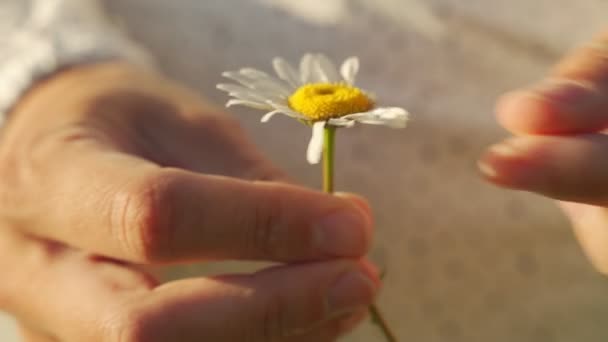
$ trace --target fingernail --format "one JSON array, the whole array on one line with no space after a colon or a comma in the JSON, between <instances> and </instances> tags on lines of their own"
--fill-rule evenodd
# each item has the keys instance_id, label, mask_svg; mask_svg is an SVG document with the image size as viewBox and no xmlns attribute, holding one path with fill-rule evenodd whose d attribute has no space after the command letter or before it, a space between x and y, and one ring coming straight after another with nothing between
<instances>
[{"instance_id":1,"label":"fingernail","mask_svg":"<svg viewBox=\"0 0 608 342\"><path fill-rule=\"evenodd\" d=\"M477 164L479 171L485 176L489 178L493 178L497 177L498 174L495 168L485 161L481 160L477 162Z\"/></svg>"},{"instance_id":2,"label":"fingernail","mask_svg":"<svg viewBox=\"0 0 608 342\"><path fill-rule=\"evenodd\" d=\"M549 79L532 88L535 93L551 101L575 105L579 102L585 100L594 90L593 85L587 82L581 81L561 79Z\"/></svg>"},{"instance_id":3,"label":"fingernail","mask_svg":"<svg viewBox=\"0 0 608 342\"><path fill-rule=\"evenodd\" d=\"M506 143L502 143L491 146L488 150L488 154L489 153L494 156L505 157L511 157L516 156L521 153L521 150L516 148L513 144L504 142Z\"/></svg>"},{"instance_id":4,"label":"fingernail","mask_svg":"<svg viewBox=\"0 0 608 342\"><path fill-rule=\"evenodd\" d=\"M514 138L511 138L503 142L496 144L492 146L488 149L487 153L495 157L505 158L509 158L518 157L524 155L529 152L531 148L536 144L535 140L524 138L526 137L518 137Z\"/></svg>"},{"instance_id":5,"label":"fingernail","mask_svg":"<svg viewBox=\"0 0 608 342\"><path fill-rule=\"evenodd\" d=\"M315 225L314 230L315 243L318 249L324 253L335 256L358 256L363 254L367 251L370 239L367 232L366 225L369 224L363 214L352 210L332 214L324 218Z\"/></svg>"},{"instance_id":6,"label":"fingernail","mask_svg":"<svg viewBox=\"0 0 608 342\"><path fill-rule=\"evenodd\" d=\"M525 154L528 143L522 139L514 138L498 144L496 144L488 148L487 152L477 164L478 168L482 175L490 179L495 179L499 177L500 173L496 166L497 162L514 158Z\"/></svg>"},{"instance_id":7,"label":"fingernail","mask_svg":"<svg viewBox=\"0 0 608 342\"><path fill-rule=\"evenodd\" d=\"M381 273L381 272L378 266L369 260L368 259L364 259L360 261L360 264L363 270L367 275L373 279L380 279Z\"/></svg>"},{"instance_id":8,"label":"fingernail","mask_svg":"<svg viewBox=\"0 0 608 342\"><path fill-rule=\"evenodd\" d=\"M354 204L365 212L366 214L371 215L372 211L370 206L368 202L363 198L359 196L353 194L340 192L336 192L334 195L348 200L349 201Z\"/></svg>"},{"instance_id":9,"label":"fingernail","mask_svg":"<svg viewBox=\"0 0 608 342\"><path fill-rule=\"evenodd\" d=\"M534 157L538 141L535 139L531 139L523 137L515 137L490 147L478 162L477 166L481 174L487 179L503 186L519 188L529 182L535 174L532 170L530 162Z\"/></svg>"},{"instance_id":10,"label":"fingernail","mask_svg":"<svg viewBox=\"0 0 608 342\"><path fill-rule=\"evenodd\" d=\"M354 311L361 308L370 305L374 300L376 289L374 282L360 271L351 271L339 277L330 289L327 298L327 302L330 314L330 316L334 316Z\"/></svg>"}]
</instances>

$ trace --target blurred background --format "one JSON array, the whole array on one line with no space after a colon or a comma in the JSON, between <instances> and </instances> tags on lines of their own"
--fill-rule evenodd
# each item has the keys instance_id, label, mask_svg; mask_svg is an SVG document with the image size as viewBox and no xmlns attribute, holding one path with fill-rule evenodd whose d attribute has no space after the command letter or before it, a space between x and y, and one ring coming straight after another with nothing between
<instances>
[{"instance_id":1,"label":"blurred background","mask_svg":"<svg viewBox=\"0 0 608 342\"><path fill-rule=\"evenodd\" d=\"M339 131L336 176L338 189L360 193L369 198L376 214L377 238L374 257L388 272L379 304L402 341L601 342L608 340L608 280L595 273L584 257L566 221L551 201L526 193L504 191L485 184L477 176L476 159L486 146L507 136L493 119L493 103L501 93L539 79L560 56L600 31L606 20L608 2L597 0L467 0L204 0L107 0L109 11L155 56L166 73L185 82L216 103L226 102L225 95L214 89L222 71L248 66L269 70L272 57L281 55L295 62L307 51L324 52L339 61L353 54L361 58L362 66L358 84L376 93L382 104L403 106L412 113L411 126L405 130L363 127ZM299 181L312 187L320 187L320 169L306 164L305 149L310 132L295 121L280 118L262 126L259 113L241 108L232 110L262 149ZM259 265L223 263L167 270L168 279L196 274L251 270ZM374 327L367 323L344 341L382 341ZM16 341L0 319L0 332L1 341Z\"/></svg>"}]
</instances>

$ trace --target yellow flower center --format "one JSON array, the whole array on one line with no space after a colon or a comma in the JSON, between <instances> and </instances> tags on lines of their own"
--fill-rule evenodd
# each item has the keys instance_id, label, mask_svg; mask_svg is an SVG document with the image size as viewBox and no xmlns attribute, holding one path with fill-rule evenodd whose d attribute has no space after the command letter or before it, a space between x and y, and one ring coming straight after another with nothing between
<instances>
[{"instance_id":1,"label":"yellow flower center","mask_svg":"<svg viewBox=\"0 0 608 342\"><path fill-rule=\"evenodd\" d=\"M291 109L305 116L313 121L320 121L366 111L371 110L375 103L362 91L355 87L340 83L316 83L303 85L298 89L289 97L288 102Z\"/></svg>"}]
</instances>

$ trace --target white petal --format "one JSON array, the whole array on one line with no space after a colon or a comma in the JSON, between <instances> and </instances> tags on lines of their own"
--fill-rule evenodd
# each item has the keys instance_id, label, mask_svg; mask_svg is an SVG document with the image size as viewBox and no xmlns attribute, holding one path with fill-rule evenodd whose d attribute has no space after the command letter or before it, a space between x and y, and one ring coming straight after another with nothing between
<instances>
[{"instance_id":1,"label":"white petal","mask_svg":"<svg viewBox=\"0 0 608 342\"><path fill-rule=\"evenodd\" d=\"M261 90L254 90L250 91L265 99L264 103L270 101L280 103L286 102L287 97L283 95L281 95L277 93Z\"/></svg>"},{"instance_id":2,"label":"white petal","mask_svg":"<svg viewBox=\"0 0 608 342\"><path fill-rule=\"evenodd\" d=\"M313 70L313 66L314 56L311 54L305 54L302 58L300 64L300 78L301 84L306 84L312 82L310 81L311 79Z\"/></svg>"},{"instance_id":3,"label":"white petal","mask_svg":"<svg viewBox=\"0 0 608 342\"><path fill-rule=\"evenodd\" d=\"M395 128L402 128L406 127L409 115L409 113L402 108L396 107L380 107L382 108L377 108L369 112L347 115L341 118L342 119L350 120L366 124L386 125Z\"/></svg>"},{"instance_id":4,"label":"white petal","mask_svg":"<svg viewBox=\"0 0 608 342\"><path fill-rule=\"evenodd\" d=\"M292 92L288 85L276 78L255 69L246 68L240 70L240 74L247 77L251 80L249 87L253 89L262 89L276 94L280 94L284 96L290 95Z\"/></svg>"},{"instance_id":5,"label":"white petal","mask_svg":"<svg viewBox=\"0 0 608 342\"><path fill-rule=\"evenodd\" d=\"M244 91L242 92L236 92L230 93L230 95L237 99L254 102L265 103L269 100L269 99L264 96L252 91Z\"/></svg>"},{"instance_id":6,"label":"white petal","mask_svg":"<svg viewBox=\"0 0 608 342\"><path fill-rule=\"evenodd\" d=\"M330 124L333 126L339 127L350 128L354 126L356 122L356 121L344 119L342 118L336 118L332 119L329 119L328 122Z\"/></svg>"},{"instance_id":7,"label":"white petal","mask_svg":"<svg viewBox=\"0 0 608 342\"><path fill-rule=\"evenodd\" d=\"M268 110L270 110L274 108L270 105L265 103L262 103L251 101L236 99L232 99L227 102L226 107L230 107L238 105L240 105L257 109Z\"/></svg>"},{"instance_id":8,"label":"white petal","mask_svg":"<svg viewBox=\"0 0 608 342\"><path fill-rule=\"evenodd\" d=\"M267 103L276 109L279 110L286 115L287 115L294 118L302 120L307 120L307 118L294 111L289 108L287 104L278 103L276 102L270 101Z\"/></svg>"},{"instance_id":9,"label":"white petal","mask_svg":"<svg viewBox=\"0 0 608 342\"><path fill-rule=\"evenodd\" d=\"M295 89L300 86L300 78L297 71L285 60L277 57L273 61L273 66L275 71L280 78L285 81L291 86Z\"/></svg>"},{"instance_id":10,"label":"white petal","mask_svg":"<svg viewBox=\"0 0 608 342\"><path fill-rule=\"evenodd\" d=\"M284 97L288 97L292 94L291 90L287 88L287 85L283 84L271 79L261 79L251 84L250 88L261 92L273 94L276 96Z\"/></svg>"},{"instance_id":11,"label":"white petal","mask_svg":"<svg viewBox=\"0 0 608 342\"><path fill-rule=\"evenodd\" d=\"M315 70L318 76L317 77L318 81L331 83L335 83L341 81L341 78L335 65L328 57L322 54L317 54L315 61Z\"/></svg>"},{"instance_id":12,"label":"white petal","mask_svg":"<svg viewBox=\"0 0 608 342\"><path fill-rule=\"evenodd\" d=\"M264 72L249 68L245 68L238 71L238 72L231 71L221 74L225 77L233 80L248 88L267 92L281 96L289 96L292 92L286 84L275 78L268 75Z\"/></svg>"},{"instance_id":13,"label":"white petal","mask_svg":"<svg viewBox=\"0 0 608 342\"><path fill-rule=\"evenodd\" d=\"M360 67L360 63L358 57L350 57L342 64L341 69L341 74L344 79L348 84L352 85L355 83L358 72Z\"/></svg>"},{"instance_id":14,"label":"white petal","mask_svg":"<svg viewBox=\"0 0 608 342\"><path fill-rule=\"evenodd\" d=\"M252 80L251 78L241 74L242 73L232 71L229 71L222 73L222 76L233 80L243 85L244 86L249 87L254 84L256 80Z\"/></svg>"},{"instance_id":15,"label":"white petal","mask_svg":"<svg viewBox=\"0 0 608 342\"><path fill-rule=\"evenodd\" d=\"M326 123L325 121L320 121L314 123L312 130L312 136L308 146L307 153L307 161L311 164L318 164L321 159L323 149L324 135L324 130Z\"/></svg>"},{"instance_id":16,"label":"white petal","mask_svg":"<svg viewBox=\"0 0 608 342\"><path fill-rule=\"evenodd\" d=\"M216 87L218 89L226 92L231 93L246 91L249 89L245 87L240 85L232 84L217 84Z\"/></svg>"},{"instance_id":17,"label":"white petal","mask_svg":"<svg viewBox=\"0 0 608 342\"><path fill-rule=\"evenodd\" d=\"M229 95L242 100L258 102L265 103L269 101L278 102L285 101L285 97L276 93L276 92L257 90L251 89L240 85L232 84L218 84L216 87L221 90L229 93Z\"/></svg>"},{"instance_id":18,"label":"white petal","mask_svg":"<svg viewBox=\"0 0 608 342\"><path fill-rule=\"evenodd\" d=\"M271 118L277 114L281 113L281 111L279 110L275 110L266 114L261 118L261 122L264 123L268 122Z\"/></svg>"},{"instance_id":19,"label":"white petal","mask_svg":"<svg viewBox=\"0 0 608 342\"><path fill-rule=\"evenodd\" d=\"M270 78L271 76L264 72L253 68L243 68L239 70L239 73L248 77L252 79L259 79Z\"/></svg>"}]
</instances>

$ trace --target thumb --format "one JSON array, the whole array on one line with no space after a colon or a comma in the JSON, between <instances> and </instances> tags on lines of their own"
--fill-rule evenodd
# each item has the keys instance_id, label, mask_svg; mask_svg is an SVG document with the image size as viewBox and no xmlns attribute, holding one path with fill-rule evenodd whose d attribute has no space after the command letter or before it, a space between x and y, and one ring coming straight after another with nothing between
<instances>
[{"instance_id":1,"label":"thumb","mask_svg":"<svg viewBox=\"0 0 608 342\"><path fill-rule=\"evenodd\" d=\"M372 303L379 284L378 276L365 262L343 261L330 262L278 267L262 271L253 275L241 275L183 280L167 284L155 289L151 297L134 310L135 314L118 329L119 335L129 341L173 341L178 335L180 341L319 341L333 341L352 327L366 316L367 307Z\"/></svg>"}]
</instances>

